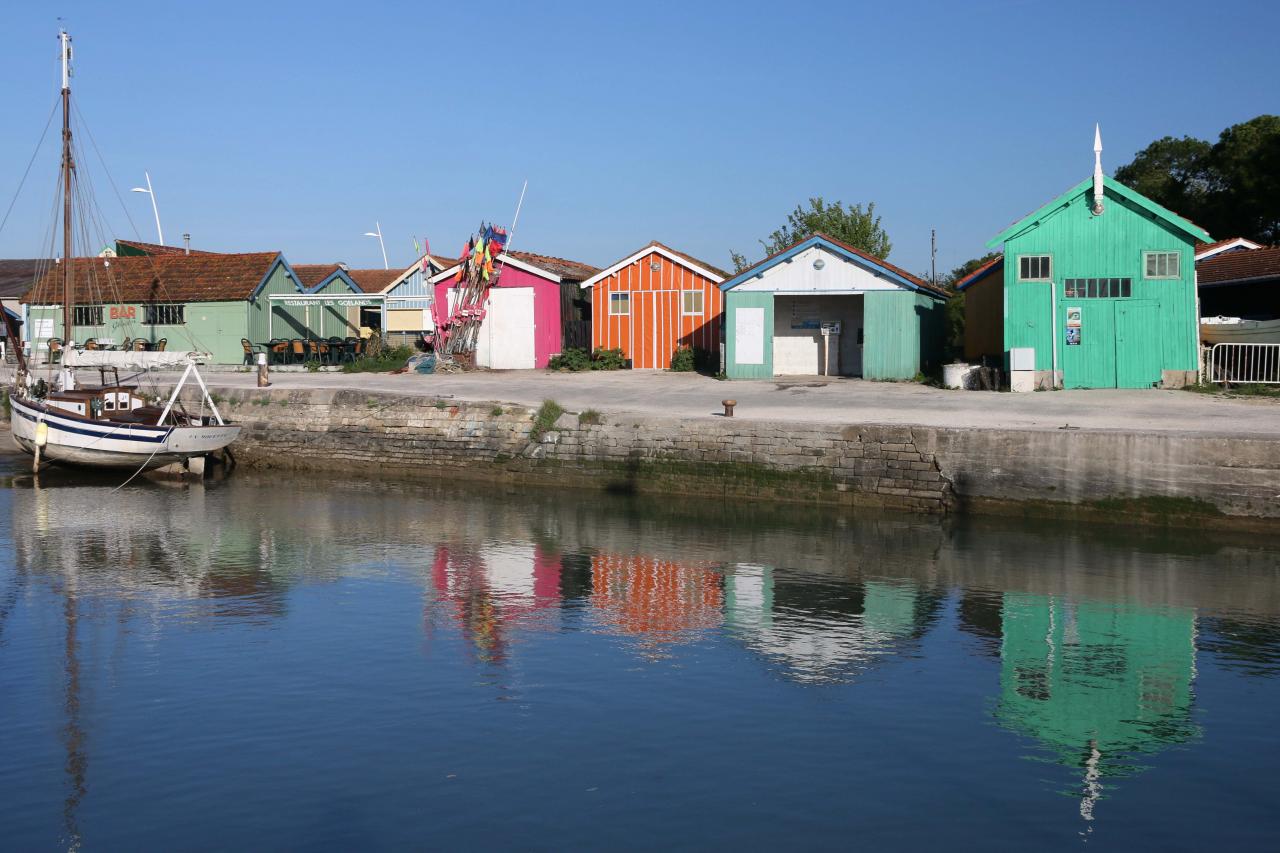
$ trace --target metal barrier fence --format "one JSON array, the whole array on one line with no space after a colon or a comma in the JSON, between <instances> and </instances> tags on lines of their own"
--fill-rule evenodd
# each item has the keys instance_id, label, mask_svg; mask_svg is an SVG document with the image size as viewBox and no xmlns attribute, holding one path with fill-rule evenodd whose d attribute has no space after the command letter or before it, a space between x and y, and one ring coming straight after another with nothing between
<instances>
[{"instance_id":1,"label":"metal barrier fence","mask_svg":"<svg viewBox=\"0 0 1280 853\"><path fill-rule=\"evenodd\" d=\"M1280 384L1280 343L1217 343L1208 348L1204 364L1204 381L1212 383L1262 384Z\"/></svg>"}]
</instances>

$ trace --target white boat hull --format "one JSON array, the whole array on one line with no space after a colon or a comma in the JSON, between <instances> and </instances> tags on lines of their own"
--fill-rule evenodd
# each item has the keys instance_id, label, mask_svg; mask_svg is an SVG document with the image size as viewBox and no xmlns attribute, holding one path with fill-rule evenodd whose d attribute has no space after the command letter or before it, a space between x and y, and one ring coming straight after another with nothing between
<instances>
[{"instance_id":1,"label":"white boat hull","mask_svg":"<svg viewBox=\"0 0 1280 853\"><path fill-rule=\"evenodd\" d=\"M1233 322L1225 322L1228 318L1213 318L1217 321L1210 321L1206 318L1200 325L1200 337L1206 344L1229 343L1280 343L1280 320L1237 320Z\"/></svg>"},{"instance_id":2,"label":"white boat hull","mask_svg":"<svg viewBox=\"0 0 1280 853\"><path fill-rule=\"evenodd\" d=\"M67 417L18 397L11 397L11 430L15 442L27 452L35 454L37 442L37 425L42 422L47 425L47 438L40 455L51 462L91 467L154 468L208 454L225 447L235 440L241 429L236 425L202 426L156 426L87 420Z\"/></svg>"}]
</instances>

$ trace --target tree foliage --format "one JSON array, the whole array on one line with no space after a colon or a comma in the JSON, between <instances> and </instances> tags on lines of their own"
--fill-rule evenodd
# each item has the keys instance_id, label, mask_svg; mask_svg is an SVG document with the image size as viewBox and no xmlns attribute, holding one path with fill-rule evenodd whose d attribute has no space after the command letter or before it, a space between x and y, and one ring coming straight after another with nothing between
<instances>
[{"instance_id":1,"label":"tree foliage","mask_svg":"<svg viewBox=\"0 0 1280 853\"><path fill-rule=\"evenodd\" d=\"M777 253L819 232L876 257L886 259L890 253L892 245L875 212L875 202L867 204L865 210L861 204L853 204L846 207L840 200L828 205L821 196L808 199L808 206L799 205L788 215L785 224L760 241L766 257ZM739 272L750 265L745 256L733 250L731 255L735 270Z\"/></svg>"},{"instance_id":2,"label":"tree foliage","mask_svg":"<svg viewBox=\"0 0 1280 853\"><path fill-rule=\"evenodd\" d=\"M1264 115L1224 129L1215 144L1191 137L1158 139L1139 152L1131 162L1117 169L1115 177L1121 182L1205 228L1216 238L1243 236L1264 243L1280 243L1280 116Z\"/></svg>"}]
</instances>

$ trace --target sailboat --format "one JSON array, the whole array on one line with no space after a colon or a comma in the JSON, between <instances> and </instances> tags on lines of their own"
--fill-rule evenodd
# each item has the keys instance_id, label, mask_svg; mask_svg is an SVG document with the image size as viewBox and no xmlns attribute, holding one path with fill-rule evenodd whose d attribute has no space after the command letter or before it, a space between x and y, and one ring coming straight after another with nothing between
<instances>
[{"instance_id":1,"label":"sailboat","mask_svg":"<svg viewBox=\"0 0 1280 853\"><path fill-rule=\"evenodd\" d=\"M225 422L196 367L202 353L111 351L75 347L75 269L88 267L75 261L72 244L74 229L72 205L75 170L72 147L70 85L72 52L70 35L63 29L59 34L61 56L63 247L60 269L44 279L61 278L63 330L59 363L52 381L36 378L21 347L15 347L18 357L17 380L10 393L12 435L17 445L34 456L33 471L43 462L103 468L149 469L204 456L224 448L237 438L241 427ZM159 367L182 368L184 372L163 407L147 399L135 386L120 383L118 370L132 368L144 370ZM193 379L201 393L199 413L188 413L179 394ZM77 385L76 367L98 367L100 381L97 386ZM11 318L3 314L9 340L19 340ZM49 347L49 371L53 372L54 347ZM39 348L31 346L32 359Z\"/></svg>"}]
</instances>

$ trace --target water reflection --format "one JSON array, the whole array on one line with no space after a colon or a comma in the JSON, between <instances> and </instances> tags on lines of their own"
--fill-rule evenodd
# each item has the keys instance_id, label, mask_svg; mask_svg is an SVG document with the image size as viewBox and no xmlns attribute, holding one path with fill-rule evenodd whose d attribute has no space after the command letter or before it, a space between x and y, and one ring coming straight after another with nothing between
<instances>
[{"instance_id":1,"label":"water reflection","mask_svg":"<svg viewBox=\"0 0 1280 853\"><path fill-rule=\"evenodd\" d=\"M850 516L807 509L680 506L631 499L448 491L421 487L242 476L205 487L138 486L117 494L101 484L33 488L21 481L0 492L9 507L12 564L0 560L0 675L24 666L27 678L49 677L28 645L38 631L59 648L57 675L64 845L74 848L87 831L82 816L95 797L95 761L112 731L93 694L131 662L111 651L123 636L145 634L150 650L225 635L213 656L259 656L263 633L326 618L344 641L313 653L339 671L349 646L396 665L371 687L397 695L423 674L416 656L425 635L435 672L454 664L502 675L535 669L560 654L569 660L523 683L522 696L577 695L576 672L587 670L619 693L616 716L649 697L626 694L628 671L667 672L673 658L704 681L721 672L765 730L795 708L769 706L780 696L815 695L848 710L872 706L881 691L957 665L989 697L982 717L952 721L958 731L998 733L988 751L1010 750L1053 763L1055 796L1067 775L1082 819L1098 822L1100 801L1149 777L1164 751L1224 737L1200 718L1198 667L1209 663L1244 679L1272 680L1280 669L1280 588L1274 543L1052 529L1017 523ZM423 717L408 698L402 739L412 740ZM692 695L691 682L661 682L672 704ZM926 681L915 686L922 703L945 703L941 688ZM413 625L397 634L397 601L412 600ZM498 725L475 735L458 715L459 738L495 739ZM879 736L909 752L910 737L884 728ZM928 791L933 767L921 766L921 791ZM731 760L718 781L737 783Z\"/></svg>"},{"instance_id":2,"label":"water reflection","mask_svg":"<svg viewBox=\"0 0 1280 853\"><path fill-rule=\"evenodd\" d=\"M1185 608L1153 608L1091 601L1073 603L1059 597L1016 593L1004 595L1001 625L1001 690L996 716L1003 725L1034 738L1050 750L1060 763L1081 770L1080 815L1092 821L1095 803L1103 794L1104 777L1129 775L1137 770L1139 757L1191 740L1199 733L1191 718L1195 661L1195 613Z\"/></svg>"},{"instance_id":3,"label":"water reflection","mask_svg":"<svg viewBox=\"0 0 1280 853\"><path fill-rule=\"evenodd\" d=\"M877 659L912 654L911 641L923 636L936 617L943 596L921 590L917 583L875 581L834 583L829 580L819 582L794 572L779 573L767 566L737 565L726 579L727 622L745 646L776 666L779 673L801 683L832 683L850 680Z\"/></svg>"}]
</instances>

